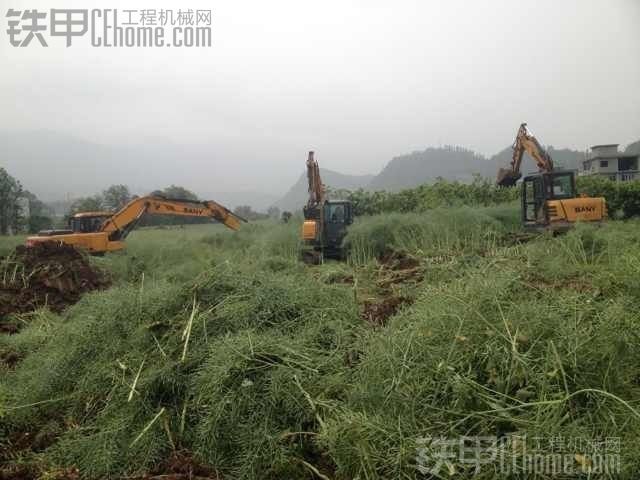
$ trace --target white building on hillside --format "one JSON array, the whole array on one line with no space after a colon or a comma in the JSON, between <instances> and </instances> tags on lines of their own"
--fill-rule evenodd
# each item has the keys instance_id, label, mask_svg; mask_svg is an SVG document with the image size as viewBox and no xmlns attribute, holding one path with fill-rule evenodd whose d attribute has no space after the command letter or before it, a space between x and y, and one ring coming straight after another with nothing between
<instances>
[{"instance_id":1,"label":"white building on hillside","mask_svg":"<svg viewBox=\"0 0 640 480\"><path fill-rule=\"evenodd\" d=\"M618 144L594 145L587 153L579 175L602 175L616 181L626 181L640 179L639 162L639 155L629 155L618 151Z\"/></svg>"}]
</instances>

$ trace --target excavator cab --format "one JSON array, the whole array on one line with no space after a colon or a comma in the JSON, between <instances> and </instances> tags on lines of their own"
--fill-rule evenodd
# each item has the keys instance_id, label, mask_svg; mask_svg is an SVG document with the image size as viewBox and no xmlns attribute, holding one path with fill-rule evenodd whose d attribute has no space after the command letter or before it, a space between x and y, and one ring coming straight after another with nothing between
<instances>
[{"instance_id":1,"label":"excavator cab","mask_svg":"<svg viewBox=\"0 0 640 480\"><path fill-rule=\"evenodd\" d=\"M92 233L99 232L104 221L111 217L113 213L107 212L85 212L74 214L69 220L67 229L42 230L37 233L37 237L48 237L66 235L70 235L76 233ZM27 242L28 246L33 244L33 242Z\"/></svg>"},{"instance_id":2,"label":"excavator cab","mask_svg":"<svg viewBox=\"0 0 640 480\"><path fill-rule=\"evenodd\" d=\"M319 166L314 157L314 152L310 151L306 162L309 198L306 206L303 207L304 221L302 226L301 237L303 244L302 253L302 259L305 263L314 264L322 263L325 258L344 259L345 254L342 244L347 232L347 226L353 223L353 210L351 202L343 200L327 200L326 195L326 189L321 179Z\"/></svg>"},{"instance_id":3,"label":"excavator cab","mask_svg":"<svg viewBox=\"0 0 640 480\"><path fill-rule=\"evenodd\" d=\"M305 263L316 264L321 263L326 258L342 259L344 255L342 244L347 232L347 226L353 223L353 210L351 202L342 200L338 201L325 200L321 207L303 208L305 220L302 229L302 238L305 244L303 251L303 259Z\"/></svg>"},{"instance_id":4,"label":"excavator cab","mask_svg":"<svg viewBox=\"0 0 640 480\"><path fill-rule=\"evenodd\" d=\"M69 223L70 230L77 233L91 233L100 231L103 222L112 217L113 213L107 212L84 212L82 213L78 213L70 218Z\"/></svg>"},{"instance_id":5,"label":"excavator cab","mask_svg":"<svg viewBox=\"0 0 640 480\"><path fill-rule=\"evenodd\" d=\"M606 206L603 198L579 197L576 192L575 175L573 171L554 170L550 172L542 172L526 176L522 183L522 222L525 230L534 231L547 231L560 232L568 230L577 221L600 221L606 218Z\"/></svg>"},{"instance_id":6,"label":"excavator cab","mask_svg":"<svg viewBox=\"0 0 640 480\"><path fill-rule=\"evenodd\" d=\"M325 238L324 240L325 250L330 256L341 257L341 247L342 241L346 235L347 231L347 226L353 223L353 219L352 206L351 202L345 201L326 201L324 207L324 222L325 220L324 233Z\"/></svg>"}]
</instances>

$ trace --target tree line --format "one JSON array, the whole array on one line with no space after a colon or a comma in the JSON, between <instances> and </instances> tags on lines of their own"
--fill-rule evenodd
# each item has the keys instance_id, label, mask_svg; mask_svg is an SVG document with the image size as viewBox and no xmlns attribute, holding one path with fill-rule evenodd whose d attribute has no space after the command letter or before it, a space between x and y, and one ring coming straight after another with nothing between
<instances>
[{"instance_id":1,"label":"tree line","mask_svg":"<svg viewBox=\"0 0 640 480\"><path fill-rule=\"evenodd\" d=\"M352 202L354 215L371 215L395 212L404 213L425 211L433 208L455 206L491 206L520 200L520 186L511 188L497 187L493 180L476 175L471 183L464 183L456 181L450 181L439 178L436 182L394 192L384 191L368 191L361 189L355 191L343 190L329 191L329 197L337 199L344 199ZM578 176L576 180L578 193L594 197L604 197L610 217L621 219L640 217L640 180L620 182L600 176Z\"/></svg>"},{"instance_id":2,"label":"tree line","mask_svg":"<svg viewBox=\"0 0 640 480\"><path fill-rule=\"evenodd\" d=\"M508 189L495 186L494 181L476 175L471 183L464 183L457 181L450 181L440 178L430 184L423 184L418 187L400 190L396 192L384 191L369 191L361 189L354 191L343 190L329 191L329 197L349 200L352 204L354 215L370 215L393 212L407 213L412 212L418 212L440 207L467 205L482 206L490 206L513 201L519 198L519 189L515 188Z\"/></svg>"},{"instance_id":3,"label":"tree line","mask_svg":"<svg viewBox=\"0 0 640 480\"><path fill-rule=\"evenodd\" d=\"M32 193L24 189L20 181L11 176L4 168L0 168L0 235L5 235L25 232L32 233L51 228L64 228L73 215L80 212L116 212L138 196L132 193L126 185L121 184L111 185L100 193L75 199L68 207L63 217L56 219L54 210L41 201ZM157 216L146 215L141 220L141 226L155 226L206 223L210 223L211 219L205 218L161 215ZM171 185L163 189L152 191L150 195L160 196L170 199L190 200L195 202L202 201L195 193L183 187L175 185ZM241 205L234 208L234 213L248 220L257 220L279 215L279 211L273 213L272 209L266 214L254 211L249 205Z\"/></svg>"},{"instance_id":4,"label":"tree line","mask_svg":"<svg viewBox=\"0 0 640 480\"><path fill-rule=\"evenodd\" d=\"M371 215L392 212L418 212L440 207L465 205L478 206L489 206L516 201L520 195L520 188L498 188L492 180L476 175L470 184L438 178L436 182L394 192L358 190L329 190L329 197L350 200L355 215ZM0 234L5 235L24 231L34 233L54 226L54 212L33 194L23 188L20 182L7 173L5 169L0 168ZM640 216L640 181L617 182L599 176L583 176L577 178L578 192L593 196L602 196L606 199L610 217L627 218ZM119 184L111 186L98 194L77 199L70 205L63 221L65 225L71 216L78 212L99 211L115 212L135 198L126 185ZM141 220L141 226L152 226L209 223L210 219L193 217L154 216L148 215ZM155 190L150 194L172 199L200 201L196 194L181 186L171 185L161 190ZM267 213L256 212L249 205L239 205L233 212L249 221L280 217L280 210L272 206Z\"/></svg>"},{"instance_id":5,"label":"tree line","mask_svg":"<svg viewBox=\"0 0 640 480\"><path fill-rule=\"evenodd\" d=\"M25 231L34 233L43 229L51 228L53 212L41 201L32 193L22 187L21 183L9 174L4 168L0 168L0 235L5 235Z\"/></svg>"}]
</instances>

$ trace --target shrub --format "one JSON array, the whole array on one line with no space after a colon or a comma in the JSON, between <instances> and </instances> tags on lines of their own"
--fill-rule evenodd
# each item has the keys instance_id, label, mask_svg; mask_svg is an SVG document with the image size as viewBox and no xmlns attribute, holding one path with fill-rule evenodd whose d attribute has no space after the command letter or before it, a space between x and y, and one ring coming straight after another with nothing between
<instances>
[{"instance_id":1,"label":"shrub","mask_svg":"<svg viewBox=\"0 0 640 480\"><path fill-rule=\"evenodd\" d=\"M610 217L630 218L640 216L640 181L636 180L623 182L617 182L601 176L584 176L578 177L577 184L579 192L592 196L601 196L605 198Z\"/></svg>"},{"instance_id":2,"label":"shrub","mask_svg":"<svg viewBox=\"0 0 640 480\"><path fill-rule=\"evenodd\" d=\"M349 230L344 242L349 251L350 260L357 264L365 263L371 259L380 256L388 249L409 251L425 255L432 255L463 253L478 253L496 247L502 235L519 225L516 208L505 209L460 207L447 209L443 208L435 209L421 213L403 214L394 213L360 218Z\"/></svg>"},{"instance_id":3,"label":"shrub","mask_svg":"<svg viewBox=\"0 0 640 480\"><path fill-rule=\"evenodd\" d=\"M492 180L476 176L471 184L441 179L432 184L424 184L419 187L392 192L381 191L369 192L361 189L354 192L345 192L341 194L353 203L355 215L369 215L392 212L404 213L428 210L441 207L452 206L491 206L511 202L517 199L519 194L519 190L496 187Z\"/></svg>"},{"instance_id":4,"label":"shrub","mask_svg":"<svg viewBox=\"0 0 640 480\"><path fill-rule=\"evenodd\" d=\"M517 220L518 207L503 206L438 208L418 213L376 215L358 219L347 239L355 246L352 264L329 263L311 268L294 261L284 244L298 228L265 223L245 230L245 237L199 228L173 232L145 231L131 237L129 253L99 258L104 266L117 267L115 288L88 295L61 316L38 311L18 334L0 336L0 359L7 350L18 353L21 359L13 368L0 364L0 443L3 468L35 462L43 479L64 468L77 467L84 478L142 477L176 451L188 451L227 478L417 478L416 457L419 439L428 436L456 440L462 436L533 437L621 438L620 479L632 479L640 471L638 387L640 296L640 221L610 222L599 228L584 224L559 237L541 236L523 245L502 241ZM419 259L424 279L381 287L377 281L390 274L371 258L388 248L404 249ZM414 303L407 302L383 325L371 326L361 319L359 302L372 296L395 294L409 292ZM491 464L473 465L451 458L452 478L510 478ZM36 452L11 450L25 431L41 441ZM131 272L123 265L137 257Z\"/></svg>"}]
</instances>

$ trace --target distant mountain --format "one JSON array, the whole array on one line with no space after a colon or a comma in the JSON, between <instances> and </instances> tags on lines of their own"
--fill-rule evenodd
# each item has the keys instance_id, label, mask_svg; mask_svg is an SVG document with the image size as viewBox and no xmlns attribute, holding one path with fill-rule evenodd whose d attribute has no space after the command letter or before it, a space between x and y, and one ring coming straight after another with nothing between
<instances>
[{"instance_id":1,"label":"distant mountain","mask_svg":"<svg viewBox=\"0 0 640 480\"><path fill-rule=\"evenodd\" d=\"M450 180L470 181L475 174L494 179L499 168L507 168L512 160L513 151L511 147L507 147L488 159L472 151L459 147L448 147L446 148L429 148L421 152L417 152L393 158L367 188L371 190L396 190L413 187L423 183L432 182L435 178L440 177ZM551 146L544 146L553 160L556 168L579 170L585 158L585 152L566 148L558 149ZM531 157L525 152L521 171L524 175L538 171L537 166ZM624 152L628 154L640 154L640 140L628 145Z\"/></svg>"},{"instance_id":2,"label":"distant mountain","mask_svg":"<svg viewBox=\"0 0 640 480\"><path fill-rule=\"evenodd\" d=\"M212 199L230 209L240 206L249 205L254 211L266 213L269 207L277 201L278 196L260 192L248 191L242 192L206 192L198 193L198 197L202 199Z\"/></svg>"},{"instance_id":3,"label":"distant mountain","mask_svg":"<svg viewBox=\"0 0 640 480\"><path fill-rule=\"evenodd\" d=\"M582 168L582 163L585 159L585 152L568 149L556 149L551 146L548 146L547 150L554 162L554 166L557 168L576 170Z\"/></svg>"},{"instance_id":4,"label":"distant mountain","mask_svg":"<svg viewBox=\"0 0 640 480\"><path fill-rule=\"evenodd\" d=\"M365 187L371 182L374 177L373 175L346 175L334 171L321 168L320 170L323 183L331 190L337 190L341 189L354 190ZM297 181L281 199L273 204L283 211L294 211L299 210L305 205L308 198L308 185L306 173L302 173Z\"/></svg>"},{"instance_id":5,"label":"distant mountain","mask_svg":"<svg viewBox=\"0 0 640 480\"><path fill-rule=\"evenodd\" d=\"M556 149L551 146L544 147L553 160L555 168L572 169L579 169L586 153L568 149ZM513 149L508 147L491 157L489 162L494 166L494 171L488 176L495 177L498 168L507 168L512 160ZM534 161L529 155L525 153L523 159L523 163L521 167L521 171L523 175L539 171Z\"/></svg>"},{"instance_id":6,"label":"distant mountain","mask_svg":"<svg viewBox=\"0 0 640 480\"><path fill-rule=\"evenodd\" d=\"M56 211L64 210L70 201L78 197L96 194L113 184L126 184L135 194L142 194L174 184L182 186L197 193L202 198L216 200L230 208L247 204L255 210L264 211L272 204L283 210L299 210L308 197L306 175L302 174L291 188L280 200L268 193L249 191L227 191L231 187L225 183L225 175L232 163L237 171L243 166L251 166L253 175L265 175L265 186L275 185L267 180L267 173L275 171L268 163L256 165L251 156L239 158L229 156L215 145L177 145L160 138L142 139L136 144L103 145L62 133L45 130L31 131L0 131L0 165L21 182L25 188L47 202L57 202ZM435 181L438 177L465 182L472 180L474 174L494 179L499 167L507 167L511 160L512 150L508 147L489 158L464 148L451 146L442 148L431 148L394 157L378 175L347 175L322 168L323 181L331 189L399 190ZM573 169L579 168L585 154L579 151L547 147L557 166ZM522 169L525 174L537 170L533 161L526 156ZM625 153L640 153L640 140L626 146Z\"/></svg>"},{"instance_id":7,"label":"distant mountain","mask_svg":"<svg viewBox=\"0 0 640 480\"><path fill-rule=\"evenodd\" d=\"M450 180L468 181L472 180L474 174L491 177L495 176L497 169L497 164L474 152L461 147L446 147L444 148L429 148L393 158L385 167L370 183L366 188L370 190L389 190L393 191L417 186L424 183L434 182L439 176Z\"/></svg>"},{"instance_id":8,"label":"distant mountain","mask_svg":"<svg viewBox=\"0 0 640 480\"><path fill-rule=\"evenodd\" d=\"M366 188L370 190L386 190L395 191L435 181L438 177L465 182L472 180L475 173L488 178L495 178L499 168L507 168L511 161L513 151L511 147L506 148L489 158L462 147L433 148L394 157ZM575 170L580 169L585 156L585 152L565 148L557 149L552 146L545 146L553 161L556 168L570 169ZM524 175L538 171L537 164L525 153L521 170ZM625 153L640 154L640 140L626 146Z\"/></svg>"},{"instance_id":9,"label":"distant mountain","mask_svg":"<svg viewBox=\"0 0 640 480\"><path fill-rule=\"evenodd\" d=\"M351 176L328 170L321 169L322 180L332 189L341 189L354 190L360 188L372 191L380 190L395 191L433 182L440 178L470 183L475 175L494 179L499 168L507 168L512 159L512 148L508 147L489 158L462 147L445 147L443 148L430 148L395 157L388 163L377 176ZM308 197L306 176L303 174L285 196L274 204L282 210L299 210ZM584 152L567 149L556 149L550 146L547 149L558 168L577 169L584 158ZM537 171L536 163L525 153L521 170L525 174Z\"/></svg>"},{"instance_id":10,"label":"distant mountain","mask_svg":"<svg viewBox=\"0 0 640 480\"><path fill-rule=\"evenodd\" d=\"M113 149L73 137L43 130L38 131L0 132L0 143L2 150L0 157L0 165L6 168L11 175L20 180L24 187L45 200L62 200L71 196L82 196L96 193L107 187L101 179L109 176L115 179L112 183L128 183L118 181L114 172L121 172L123 177L127 169L120 162Z\"/></svg>"},{"instance_id":11,"label":"distant mountain","mask_svg":"<svg viewBox=\"0 0 640 480\"><path fill-rule=\"evenodd\" d=\"M146 138L138 144L103 145L58 132L46 130L28 131L0 131L0 165L21 182L25 188L56 207L56 212L65 211L73 199L99 193L112 184L126 184L133 193L141 195L175 184L196 192L202 199L213 199L231 208L241 205L249 205L255 210L265 210L279 197L260 192L246 191L237 192L221 191L229 188L221 174L211 175L212 171L224 172L227 161L225 157L206 147L176 145L160 138ZM182 161L185 157L189 159L189 168Z\"/></svg>"}]
</instances>

